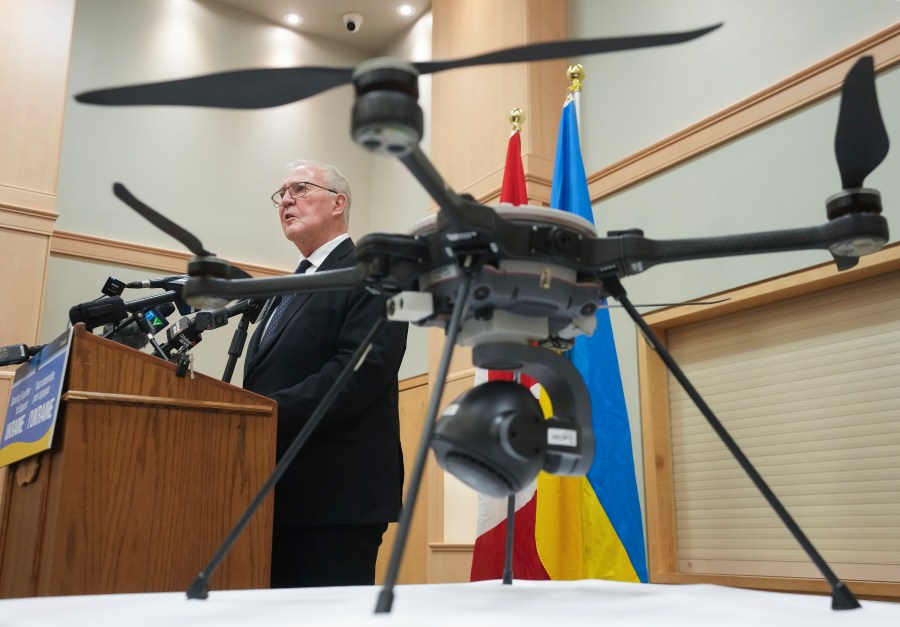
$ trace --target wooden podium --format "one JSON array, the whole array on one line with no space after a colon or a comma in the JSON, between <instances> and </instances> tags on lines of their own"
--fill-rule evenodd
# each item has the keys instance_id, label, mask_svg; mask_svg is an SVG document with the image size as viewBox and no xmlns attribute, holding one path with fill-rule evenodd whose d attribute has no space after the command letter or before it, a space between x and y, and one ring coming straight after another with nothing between
<instances>
[{"instance_id":1,"label":"wooden podium","mask_svg":"<svg viewBox=\"0 0 900 627\"><path fill-rule=\"evenodd\" d=\"M201 374L177 377L175 364L95 336L77 324L52 449L9 466L0 497L0 597L174 591L184 591L208 562L275 466L276 402ZM268 588L271 544L272 500L270 496L256 514L210 580L210 589Z\"/></svg>"}]
</instances>

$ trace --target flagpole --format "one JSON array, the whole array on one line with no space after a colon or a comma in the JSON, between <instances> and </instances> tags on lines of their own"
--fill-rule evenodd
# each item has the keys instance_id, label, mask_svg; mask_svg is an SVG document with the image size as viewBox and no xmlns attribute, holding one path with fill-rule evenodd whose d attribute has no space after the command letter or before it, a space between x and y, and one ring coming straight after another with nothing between
<instances>
[{"instance_id":1,"label":"flagpole","mask_svg":"<svg viewBox=\"0 0 900 627\"><path fill-rule=\"evenodd\" d=\"M514 535L515 527L515 504L516 494L512 491L507 497L506 543L505 543L504 566L502 580L503 584L507 585L511 585L514 579L513 560ZM509 116L509 120L512 126L511 134L515 134L520 132L524 121L524 111L517 107L512 109ZM520 383L522 378L518 371L513 374L515 382Z\"/></svg>"},{"instance_id":2,"label":"flagpole","mask_svg":"<svg viewBox=\"0 0 900 627\"><path fill-rule=\"evenodd\" d=\"M581 108L580 97L583 85L585 75L584 68L581 64L574 64L567 67L567 76L570 82L567 88L567 103L570 99L574 100L576 111L576 118L579 134L579 142L581 139Z\"/></svg>"}]
</instances>

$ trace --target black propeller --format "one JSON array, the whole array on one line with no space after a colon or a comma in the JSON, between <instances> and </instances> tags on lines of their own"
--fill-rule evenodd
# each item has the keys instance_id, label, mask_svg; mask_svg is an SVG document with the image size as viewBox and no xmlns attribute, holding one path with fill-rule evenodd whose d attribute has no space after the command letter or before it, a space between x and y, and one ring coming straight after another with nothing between
<instances>
[{"instance_id":1,"label":"black propeller","mask_svg":"<svg viewBox=\"0 0 900 627\"><path fill-rule=\"evenodd\" d=\"M881 213L882 209L880 194L876 190L863 188L864 179L884 160L889 148L889 140L880 111L876 93L874 63L871 56L860 57L846 76L842 88L838 122L835 138L835 154L842 182L842 190L826 200L827 215L830 220L852 213ZM857 265L859 257L842 250L831 250L838 270L846 270Z\"/></svg>"},{"instance_id":2,"label":"black propeller","mask_svg":"<svg viewBox=\"0 0 900 627\"><path fill-rule=\"evenodd\" d=\"M888 153L889 141L880 111L875 88L875 76L873 57L867 56L859 59L846 76L843 87L838 123L835 139L835 152L844 190L863 187L864 179L881 163Z\"/></svg>"},{"instance_id":3,"label":"black propeller","mask_svg":"<svg viewBox=\"0 0 900 627\"><path fill-rule=\"evenodd\" d=\"M105 105L176 105L241 109L253 109L274 107L305 99L332 88L351 82L354 68L306 67L239 70L184 79L97 90L82 93L74 97L78 102ZM507 49L457 60L410 63L421 75L452 69L481 65L537 61L581 55L621 51L681 43L697 38L722 26L717 24L688 32L568 41L547 42Z\"/></svg>"},{"instance_id":4,"label":"black propeller","mask_svg":"<svg viewBox=\"0 0 900 627\"><path fill-rule=\"evenodd\" d=\"M205 249L199 239L188 231L139 200L121 183L113 183L113 194L158 228L183 244L197 258L190 264L201 264L206 274L230 279L253 278L248 273L224 260L220 259L213 253Z\"/></svg>"}]
</instances>

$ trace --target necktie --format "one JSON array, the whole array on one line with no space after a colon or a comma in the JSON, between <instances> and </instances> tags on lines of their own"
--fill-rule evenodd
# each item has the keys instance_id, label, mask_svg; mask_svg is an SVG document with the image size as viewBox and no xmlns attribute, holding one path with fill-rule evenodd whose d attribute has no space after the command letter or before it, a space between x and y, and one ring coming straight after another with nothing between
<instances>
[{"instance_id":1,"label":"necktie","mask_svg":"<svg viewBox=\"0 0 900 627\"><path fill-rule=\"evenodd\" d=\"M260 341L260 345L265 344L272 336L277 329L289 305L295 296L295 294L288 294L281 297L281 300L273 310L269 318L267 325L264 330L263 335ZM307 259L303 259L296 269L295 274L304 274L313 264Z\"/></svg>"}]
</instances>

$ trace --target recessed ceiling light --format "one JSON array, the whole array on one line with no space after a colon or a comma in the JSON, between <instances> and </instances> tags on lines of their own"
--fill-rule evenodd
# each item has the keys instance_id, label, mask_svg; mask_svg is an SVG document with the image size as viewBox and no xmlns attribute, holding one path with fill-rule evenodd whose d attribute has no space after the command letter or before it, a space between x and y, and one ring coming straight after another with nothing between
<instances>
[{"instance_id":1,"label":"recessed ceiling light","mask_svg":"<svg viewBox=\"0 0 900 627\"><path fill-rule=\"evenodd\" d=\"M396 10L399 15L406 17L412 16L415 12L415 8L413 6L406 4L398 6Z\"/></svg>"},{"instance_id":2,"label":"recessed ceiling light","mask_svg":"<svg viewBox=\"0 0 900 627\"><path fill-rule=\"evenodd\" d=\"M292 14L284 15L284 21L291 25L297 25L302 23L302 18L297 14Z\"/></svg>"}]
</instances>

